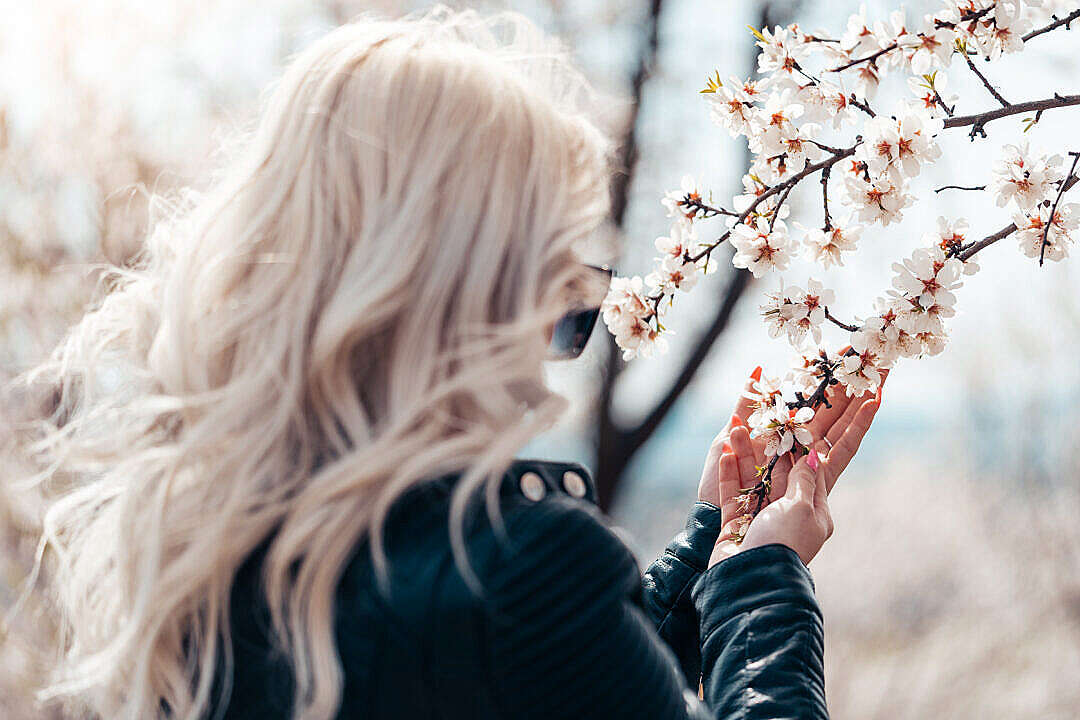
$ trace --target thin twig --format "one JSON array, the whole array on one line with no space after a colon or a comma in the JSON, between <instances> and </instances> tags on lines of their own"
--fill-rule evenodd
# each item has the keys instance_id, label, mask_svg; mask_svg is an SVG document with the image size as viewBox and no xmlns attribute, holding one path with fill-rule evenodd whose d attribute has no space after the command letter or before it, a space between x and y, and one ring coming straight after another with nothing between
<instances>
[{"instance_id":1,"label":"thin twig","mask_svg":"<svg viewBox=\"0 0 1080 720\"><path fill-rule=\"evenodd\" d=\"M948 185L935 189L935 194L942 192L942 191L951 189L969 191L981 191L986 189L986 185L972 186Z\"/></svg>"},{"instance_id":2,"label":"thin twig","mask_svg":"<svg viewBox=\"0 0 1080 720\"><path fill-rule=\"evenodd\" d=\"M966 53L962 53L969 68L977 76L984 86L991 94L1002 106L1008 108L1010 104L993 86L986 77L975 65L970 56Z\"/></svg>"},{"instance_id":3,"label":"thin twig","mask_svg":"<svg viewBox=\"0 0 1080 720\"><path fill-rule=\"evenodd\" d=\"M829 206L828 185L830 179L832 167L828 166L822 170L821 180L824 211L824 220L823 231L827 232L831 230L832 226Z\"/></svg>"},{"instance_id":4,"label":"thin twig","mask_svg":"<svg viewBox=\"0 0 1080 720\"><path fill-rule=\"evenodd\" d=\"M872 118L876 117L876 113L872 110L867 102L859 101L853 92L849 98L849 102L855 107L863 112Z\"/></svg>"},{"instance_id":5,"label":"thin twig","mask_svg":"<svg viewBox=\"0 0 1080 720\"><path fill-rule=\"evenodd\" d=\"M1069 155L1073 157L1073 162L1069 172L1061 183L1059 191L1051 209L1048 221L1046 223L1043 232L1043 236L1040 248L1039 262L1040 268L1044 262L1045 250L1049 243L1049 232L1054 223L1055 218L1058 206L1062 197L1070 186L1070 182L1076 169L1078 162L1080 162L1080 152L1070 152Z\"/></svg>"},{"instance_id":6,"label":"thin twig","mask_svg":"<svg viewBox=\"0 0 1080 720\"><path fill-rule=\"evenodd\" d=\"M853 324L844 323L832 315L828 307L825 307L825 318L839 327L849 332L858 332L861 328Z\"/></svg>"}]
</instances>

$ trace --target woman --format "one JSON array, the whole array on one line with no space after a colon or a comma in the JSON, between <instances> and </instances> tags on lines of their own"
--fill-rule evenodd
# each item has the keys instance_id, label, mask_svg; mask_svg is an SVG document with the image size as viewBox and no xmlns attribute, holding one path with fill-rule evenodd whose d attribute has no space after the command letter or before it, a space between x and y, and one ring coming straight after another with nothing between
<instances>
[{"instance_id":1,"label":"woman","mask_svg":"<svg viewBox=\"0 0 1080 720\"><path fill-rule=\"evenodd\" d=\"M699 495L684 532L644 575L593 505L591 483L579 465L512 460L524 443L556 418L565 403L545 389L541 369L547 354L574 355L595 316L597 273L577 259L575 248L606 215L609 142L582 110L589 88L557 49L522 18L441 11L397 23L365 20L337 29L294 60L270 97L261 123L242 152L205 196L158 224L137 264L111 271L110 291L28 381L56 395L36 444L53 497L42 530L66 641L55 681L45 692L104 718L824 717L821 619L806 566L831 531L826 496L869 426L880 399L830 396L834 404L814 420L815 451L777 466L773 495L738 545L731 534L738 488L751 485L762 450L741 421L751 409L743 398L706 459Z\"/></svg>"}]
</instances>

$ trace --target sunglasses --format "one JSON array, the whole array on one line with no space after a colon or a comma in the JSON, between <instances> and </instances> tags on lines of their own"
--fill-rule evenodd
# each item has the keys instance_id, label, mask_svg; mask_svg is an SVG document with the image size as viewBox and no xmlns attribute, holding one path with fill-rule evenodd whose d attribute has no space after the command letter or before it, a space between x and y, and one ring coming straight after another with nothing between
<instances>
[{"instance_id":1,"label":"sunglasses","mask_svg":"<svg viewBox=\"0 0 1080 720\"><path fill-rule=\"evenodd\" d=\"M614 271L608 266L586 265L592 272L588 277L584 296L589 299L584 301L582 306L573 308L561 317L554 326L547 356L549 360L567 360L579 357L583 352L595 326L600 313L600 306L608 291Z\"/></svg>"}]
</instances>

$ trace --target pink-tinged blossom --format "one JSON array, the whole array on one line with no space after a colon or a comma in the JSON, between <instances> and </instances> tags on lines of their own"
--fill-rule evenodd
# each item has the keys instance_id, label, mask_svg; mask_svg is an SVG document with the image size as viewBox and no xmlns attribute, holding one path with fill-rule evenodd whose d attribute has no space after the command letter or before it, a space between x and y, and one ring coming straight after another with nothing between
<instances>
[{"instance_id":1,"label":"pink-tinged blossom","mask_svg":"<svg viewBox=\"0 0 1080 720\"><path fill-rule=\"evenodd\" d=\"M962 272L962 262L955 258L947 258L939 246L929 248L918 248L903 264L893 263L893 269L896 273L892 284L896 290L918 300L919 305L926 309L936 305L952 308L957 300L953 291L963 286L959 279Z\"/></svg>"},{"instance_id":2,"label":"pink-tinged blossom","mask_svg":"<svg viewBox=\"0 0 1080 720\"><path fill-rule=\"evenodd\" d=\"M1002 157L994 164L991 179L986 189L996 197L997 205L1003 207L1011 201L1021 210L1030 210L1052 196L1056 189L1056 184L1064 178L1064 173L1061 167L1062 159L1059 155L1048 156L1044 153L1032 151L1028 143L1024 142L1019 145L1004 145Z\"/></svg>"},{"instance_id":3,"label":"pink-tinged blossom","mask_svg":"<svg viewBox=\"0 0 1080 720\"><path fill-rule=\"evenodd\" d=\"M1017 228L1016 237L1022 251L1028 258L1039 258L1041 252L1046 260L1059 261L1068 256L1070 247L1075 242L1077 230L1080 225L1080 203L1060 203L1051 222L1050 215L1052 208L1046 205L1029 212L1016 212L1012 219ZM1045 253L1042 248L1044 237L1046 237ZM1049 223L1049 233L1045 230Z\"/></svg>"},{"instance_id":4,"label":"pink-tinged blossom","mask_svg":"<svg viewBox=\"0 0 1080 720\"><path fill-rule=\"evenodd\" d=\"M845 189L848 200L856 212L858 220L865 223L880 222L884 227L903 218L903 210L914 203L914 198L904 191L903 187L895 181L887 174L870 181L858 174L848 174L845 178Z\"/></svg>"},{"instance_id":5,"label":"pink-tinged blossom","mask_svg":"<svg viewBox=\"0 0 1080 720\"><path fill-rule=\"evenodd\" d=\"M660 337L658 331L647 320L652 314L652 305L644 294L644 283L641 277L635 276L630 278L619 277L613 278L607 295L600 306L605 324L613 335L617 344L623 351L623 358L628 360L638 356L650 356L654 350L662 351L666 349L666 340Z\"/></svg>"},{"instance_id":6,"label":"pink-tinged blossom","mask_svg":"<svg viewBox=\"0 0 1080 720\"><path fill-rule=\"evenodd\" d=\"M855 251L862 231L862 225L850 223L835 224L827 230L817 229L808 229L803 241L807 256L811 260L820 264L826 269L833 265L843 266L842 254Z\"/></svg>"},{"instance_id":7,"label":"pink-tinged blossom","mask_svg":"<svg viewBox=\"0 0 1080 720\"><path fill-rule=\"evenodd\" d=\"M731 234L730 241L736 251L732 261L735 267L749 269L758 279L773 270L781 271L787 268L790 262L790 241L783 222L778 220L770 230L768 219L758 217L756 220L736 225Z\"/></svg>"},{"instance_id":8,"label":"pink-tinged blossom","mask_svg":"<svg viewBox=\"0 0 1080 720\"><path fill-rule=\"evenodd\" d=\"M948 26L937 27L932 16L927 15L924 20L924 29L915 36L915 43L907 45L903 48L904 55L910 66L910 71L916 75L924 75L935 69L945 68L950 64L956 38L956 31Z\"/></svg>"},{"instance_id":9,"label":"pink-tinged blossom","mask_svg":"<svg viewBox=\"0 0 1080 720\"><path fill-rule=\"evenodd\" d=\"M880 116L866 122L863 142L857 151L857 157L866 163L872 177L888 172L896 183L902 178L913 178L918 175L923 164L933 162L941 156L941 150L932 135L942 130L944 124L924 113L908 112L896 119Z\"/></svg>"},{"instance_id":10,"label":"pink-tinged blossom","mask_svg":"<svg viewBox=\"0 0 1080 720\"><path fill-rule=\"evenodd\" d=\"M852 350L851 354L845 355L835 374L836 379L844 386L846 392L849 396L856 397L870 391L876 390L880 383L882 367L879 363L883 360L874 352L871 333L861 330L851 334L850 339Z\"/></svg>"},{"instance_id":11,"label":"pink-tinged blossom","mask_svg":"<svg viewBox=\"0 0 1080 720\"><path fill-rule=\"evenodd\" d=\"M785 403L777 403L770 413L763 418L760 426L754 429L755 436L765 441L765 455L769 457L786 453L792 450L797 442L803 447L809 447L813 442L813 436L806 426L814 417L815 411L808 407L789 410Z\"/></svg>"}]
</instances>

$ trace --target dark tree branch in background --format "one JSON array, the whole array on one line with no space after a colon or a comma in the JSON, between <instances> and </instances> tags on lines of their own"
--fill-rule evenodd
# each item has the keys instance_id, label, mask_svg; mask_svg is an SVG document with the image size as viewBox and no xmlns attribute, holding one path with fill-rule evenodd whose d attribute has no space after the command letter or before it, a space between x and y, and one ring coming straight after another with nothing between
<instances>
[{"instance_id":1,"label":"dark tree branch in background","mask_svg":"<svg viewBox=\"0 0 1080 720\"><path fill-rule=\"evenodd\" d=\"M599 506L607 511L616 497L626 469L637 453L656 432L692 381L719 338L727 328L739 301L750 282L751 273L730 266L729 277L709 326L695 342L693 350L683 363L674 382L652 410L637 423L628 427L616 423L613 416L614 386L624 365L612 338L608 337L608 362L599 397L596 433L596 461L595 476ZM648 40L634 76L633 87L635 107L639 109L647 71L655 62L658 48L657 25L662 4L660 0L652 0L646 33ZM624 194L613 203L613 219L620 230L624 225L632 165L625 165L629 173L615 189ZM778 22L775 0L764 0L760 5L757 27L771 26ZM637 152L638 109L635 109L635 119L630 125L625 145ZM749 61L750 73L756 68L757 44L751 44ZM795 3L779 3L787 8Z\"/></svg>"},{"instance_id":2,"label":"dark tree branch in background","mask_svg":"<svg viewBox=\"0 0 1080 720\"><path fill-rule=\"evenodd\" d=\"M611 220L617 230L623 230L629 201L629 191L638 156L638 132L644 86L650 70L655 64L659 47L659 20L663 6L663 0L651 0L646 27L646 37L631 82L632 113L620 151L622 170L612 181ZM612 412L614 387L622 368L620 353L611 334L605 333L607 360L598 399L598 415L596 427L596 447L597 457L595 475L599 506L605 510L609 508L626 462L619 462L619 456L625 441L626 432L615 423Z\"/></svg>"}]
</instances>

